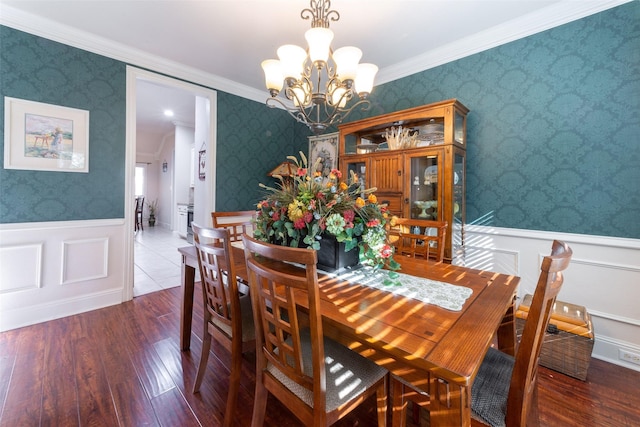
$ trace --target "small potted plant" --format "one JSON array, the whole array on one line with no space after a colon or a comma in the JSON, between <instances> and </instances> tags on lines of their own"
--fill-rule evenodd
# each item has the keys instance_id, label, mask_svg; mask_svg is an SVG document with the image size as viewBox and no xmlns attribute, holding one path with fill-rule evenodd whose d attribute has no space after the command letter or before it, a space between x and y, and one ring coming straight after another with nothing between
<instances>
[{"instance_id":1,"label":"small potted plant","mask_svg":"<svg viewBox=\"0 0 640 427\"><path fill-rule=\"evenodd\" d=\"M149 226L153 227L155 224L156 220L155 215L157 210L158 204L157 199L155 200L147 203L149 210L149 218L148 220Z\"/></svg>"}]
</instances>

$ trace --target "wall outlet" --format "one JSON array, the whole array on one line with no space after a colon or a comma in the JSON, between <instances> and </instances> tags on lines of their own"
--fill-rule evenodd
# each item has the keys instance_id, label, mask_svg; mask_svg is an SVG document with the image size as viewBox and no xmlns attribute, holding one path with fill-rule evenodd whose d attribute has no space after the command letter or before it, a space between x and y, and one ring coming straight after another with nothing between
<instances>
[{"instance_id":1,"label":"wall outlet","mask_svg":"<svg viewBox=\"0 0 640 427\"><path fill-rule=\"evenodd\" d=\"M627 362L635 364L640 365L640 354L633 353L622 349L619 349L619 359Z\"/></svg>"}]
</instances>

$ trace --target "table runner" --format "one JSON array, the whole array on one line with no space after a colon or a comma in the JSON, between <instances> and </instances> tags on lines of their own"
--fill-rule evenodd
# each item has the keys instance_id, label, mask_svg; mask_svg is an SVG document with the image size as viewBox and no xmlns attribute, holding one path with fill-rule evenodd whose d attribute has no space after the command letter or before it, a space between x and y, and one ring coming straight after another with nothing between
<instances>
[{"instance_id":1,"label":"table runner","mask_svg":"<svg viewBox=\"0 0 640 427\"><path fill-rule=\"evenodd\" d=\"M387 291L397 295L418 300L429 304L433 304L452 311L461 311L466 300L474 293L470 288L396 272L391 272L387 270L379 270L375 271L369 267L363 267L358 269L345 271L338 273L325 273L347 281ZM398 276L390 278L389 273ZM391 282L395 284L386 284Z\"/></svg>"}]
</instances>

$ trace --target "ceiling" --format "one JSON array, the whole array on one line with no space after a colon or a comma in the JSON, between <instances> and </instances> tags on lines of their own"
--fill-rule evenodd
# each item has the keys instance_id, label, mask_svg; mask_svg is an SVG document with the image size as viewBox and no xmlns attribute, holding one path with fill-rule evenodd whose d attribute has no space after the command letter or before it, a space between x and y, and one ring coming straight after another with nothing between
<instances>
[{"instance_id":1,"label":"ceiling","mask_svg":"<svg viewBox=\"0 0 640 427\"><path fill-rule=\"evenodd\" d=\"M311 24L300 17L301 10L310 6L307 0L36 0L0 0L0 20L1 24L203 85L262 102L267 98L261 66L262 60L276 57L276 49L283 44L297 44L305 47L304 34ZM339 21L330 23L335 35L333 49L350 44L363 50L362 61L375 63L380 69L375 84L384 83L617 6L630 0L333 0L330 7L340 13ZM160 113L175 101L176 121L184 122L194 115L185 105L192 104L192 95L173 89L163 89L151 83L138 89L138 124L156 129L171 123Z\"/></svg>"}]
</instances>

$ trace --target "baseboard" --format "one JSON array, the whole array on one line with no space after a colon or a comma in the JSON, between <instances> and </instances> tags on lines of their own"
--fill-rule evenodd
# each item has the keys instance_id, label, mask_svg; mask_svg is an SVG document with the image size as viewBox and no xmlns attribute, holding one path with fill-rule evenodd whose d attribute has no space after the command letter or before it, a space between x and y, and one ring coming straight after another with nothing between
<instances>
[{"instance_id":1,"label":"baseboard","mask_svg":"<svg viewBox=\"0 0 640 427\"><path fill-rule=\"evenodd\" d=\"M607 337L601 337L595 341L592 357L617 365L621 366L640 372L640 365L625 361L620 359L620 350L632 353L640 356L640 346L630 343L622 341L611 339Z\"/></svg>"},{"instance_id":2,"label":"baseboard","mask_svg":"<svg viewBox=\"0 0 640 427\"><path fill-rule=\"evenodd\" d=\"M45 303L37 305L22 307L16 309L3 311L0 321L0 332L23 327L38 323L44 322L110 306L122 303L123 298L122 294L123 288L107 290L97 293Z\"/></svg>"}]
</instances>

